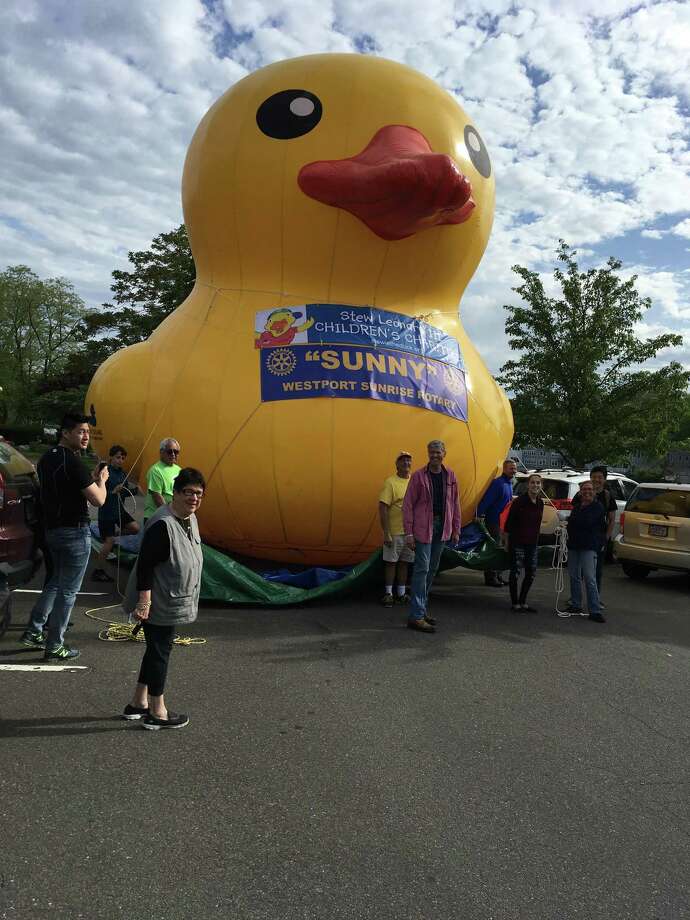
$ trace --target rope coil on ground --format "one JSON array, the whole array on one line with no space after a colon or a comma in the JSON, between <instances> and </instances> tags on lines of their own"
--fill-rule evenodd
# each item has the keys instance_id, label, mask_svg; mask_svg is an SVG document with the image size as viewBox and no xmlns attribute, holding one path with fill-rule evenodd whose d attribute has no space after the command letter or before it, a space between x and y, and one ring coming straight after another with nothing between
<instances>
[{"instance_id":1,"label":"rope coil on ground","mask_svg":"<svg viewBox=\"0 0 690 920\"><path fill-rule=\"evenodd\" d=\"M115 604L102 607L92 608L86 611L84 615L93 620L107 624L107 627L98 633L98 639L102 641L118 642L127 641L143 642L146 638L141 630L135 635L134 630L138 623L126 621L112 621L96 616L94 612L116 608L121 608L121 604ZM199 637L187 637L175 636L173 644L181 646L201 645L206 644L206 639Z\"/></svg>"}]
</instances>

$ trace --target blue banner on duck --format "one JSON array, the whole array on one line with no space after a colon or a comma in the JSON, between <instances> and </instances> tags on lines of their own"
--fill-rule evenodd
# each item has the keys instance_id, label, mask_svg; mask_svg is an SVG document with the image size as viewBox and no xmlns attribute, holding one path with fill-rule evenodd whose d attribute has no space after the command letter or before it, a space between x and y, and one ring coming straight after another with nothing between
<instances>
[{"instance_id":1,"label":"blue banner on duck","mask_svg":"<svg viewBox=\"0 0 690 920\"><path fill-rule=\"evenodd\" d=\"M442 330L416 318L400 313L376 308L338 304L309 304L297 307L286 307L256 312L255 343L257 348L275 347L293 344L352 344L396 349L447 363L464 370L459 343Z\"/></svg>"},{"instance_id":2,"label":"blue banner on duck","mask_svg":"<svg viewBox=\"0 0 690 920\"><path fill-rule=\"evenodd\" d=\"M461 421L467 420L467 396L463 362L458 342L436 327L415 318L375 308L327 304L311 304L256 312L255 347L261 350L261 397L263 402L327 397L383 400L436 411Z\"/></svg>"}]
</instances>

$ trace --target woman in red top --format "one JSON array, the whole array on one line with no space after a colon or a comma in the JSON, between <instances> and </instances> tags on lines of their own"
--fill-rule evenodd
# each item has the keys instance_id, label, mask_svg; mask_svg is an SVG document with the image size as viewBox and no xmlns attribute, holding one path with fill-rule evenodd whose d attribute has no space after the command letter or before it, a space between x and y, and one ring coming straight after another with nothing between
<instances>
[{"instance_id":1,"label":"woman in red top","mask_svg":"<svg viewBox=\"0 0 690 920\"><path fill-rule=\"evenodd\" d=\"M542 480L540 474L532 474L528 480L527 493L513 500L501 536L502 542L509 552L511 564L509 580L509 587L513 612L536 612L536 608L527 604L527 596L536 575L537 565L538 542L544 506L543 500L539 497L542 489ZM524 577L518 594L518 578L524 569Z\"/></svg>"}]
</instances>

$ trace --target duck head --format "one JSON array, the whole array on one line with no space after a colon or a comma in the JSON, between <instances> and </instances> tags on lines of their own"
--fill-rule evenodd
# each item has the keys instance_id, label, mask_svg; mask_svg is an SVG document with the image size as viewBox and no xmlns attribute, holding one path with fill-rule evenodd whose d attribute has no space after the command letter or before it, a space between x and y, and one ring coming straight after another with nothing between
<instances>
[{"instance_id":1,"label":"duck head","mask_svg":"<svg viewBox=\"0 0 690 920\"><path fill-rule=\"evenodd\" d=\"M200 281L223 289L265 291L303 301L328 301L418 309L455 307L485 248L493 219L494 181L489 155L478 131L456 100L426 77L402 65L367 55L312 55L269 65L235 84L206 114L192 140L183 175L184 212Z\"/></svg>"}]
</instances>

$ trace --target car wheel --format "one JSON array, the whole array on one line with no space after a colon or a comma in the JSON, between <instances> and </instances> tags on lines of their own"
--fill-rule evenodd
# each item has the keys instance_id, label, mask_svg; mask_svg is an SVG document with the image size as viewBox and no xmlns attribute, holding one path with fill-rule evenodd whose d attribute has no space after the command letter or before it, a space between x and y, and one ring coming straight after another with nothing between
<instances>
[{"instance_id":1,"label":"car wheel","mask_svg":"<svg viewBox=\"0 0 690 920\"><path fill-rule=\"evenodd\" d=\"M633 563L623 560L622 565L623 572L629 577L636 580L641 580L647 577L651 570L649 567L642 565Z\"/></svg>"}]
</instances>

